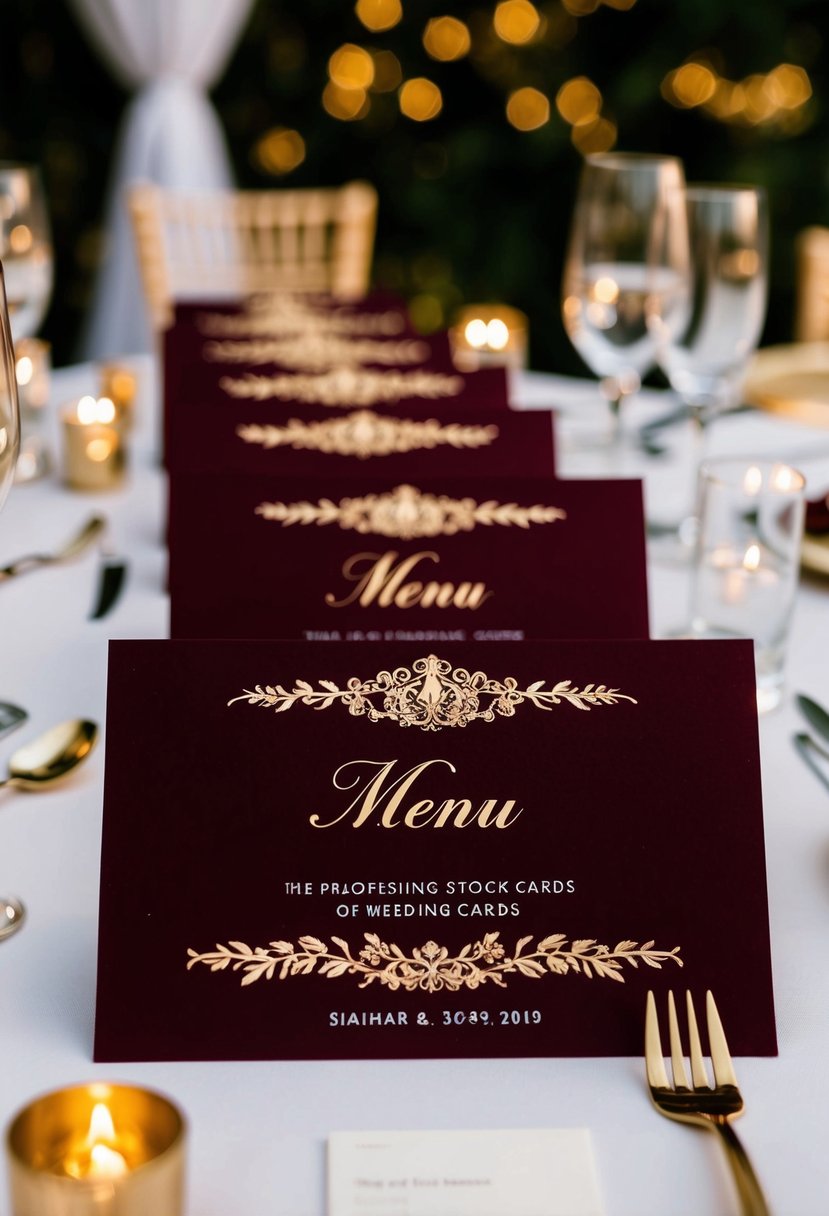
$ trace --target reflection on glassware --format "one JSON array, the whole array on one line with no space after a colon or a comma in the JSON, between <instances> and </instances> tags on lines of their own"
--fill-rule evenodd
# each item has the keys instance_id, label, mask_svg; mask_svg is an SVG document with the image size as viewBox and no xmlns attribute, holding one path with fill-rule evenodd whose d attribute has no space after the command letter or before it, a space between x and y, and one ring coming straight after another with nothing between
<instances>
[{"instance_id":1,"label":"reflection on glassware","mask_svg":"<svg viewBox=\"0 0 829 1216\"><path fill-rule=\"evenodd\" d=\"M686 191L691 259L691 290L681 309L680 324L663 329L659 360L673 387L689 408L697 438L694 472L702 457L707 425L721 410L738 405L748 362L757 345L765 316L767 299L768 230L765 192L750 186L689 186Z\"/></svg>"},{"instance_id":2,"label":"reflection on glassware","mask_svg":"<svg viewBox=\"0 0 829 1216\"><path fill-rule=\"evenodd\" d=\"M588 367L601 378L616 420L623 399L638 390L642 376L654 365L661 336L675 327L682 318L687 297L689 257L682 164L677 158L634 154L610 153L587 157L582 172L564 268L562 314L568 336Z\"/></svg>"},{"instance_id":3,"label":"reflection on glassware","mask_svg":"<svg viewBox=\"0 0 829 1216\"><path fill-rule=\"evenodd\" d=\"M20 438L18 397L13 350L6 299L3 270L0 265L0 507L2 507L12 482L18 455Z\"/></svg>"},{"instance_id":4,"label":"reflection on glassware","mask_svg":"<svg viewBox=\"0 0 829 1216\"><path fill-rule=\"evenodd\" d=\"M700 515L692 581L690 635L696 637L748 637L754 639L758 706L761 712L778 706L782 697L786 648L796 593L803 522L805 480L802 474L785 464L759 461L747 465L739 459L720 459L704 463L700 472Z\"/></svg>"},{"instance_id":5,"label":"reflection on glassware","mask_svg":"<svg viewBox=\"0 0 829 1216\"><path fill-rule=\"evenodd\" d=\"M21 427L21 445L15 472L15 482L20 483L34 480L44 475L52 466L44 429L45 415L49 400L51 377L51 352L49 343L36 338L21 338L15 344L15 368L19 402Z\"/></svg>"},{"instance_id":6,"label":"reflection on glassware","mask_svg":"<svg viewBox=\"0 0 829 1216\"><path fill-rule=\"evenodd\" d=\"M53 275L53 258L50 229L40 175L34 166L0 163L0 256L4 265L9 316L15 341L35 334L44 318L52 291Z\"/></svg>"}]
</instances>

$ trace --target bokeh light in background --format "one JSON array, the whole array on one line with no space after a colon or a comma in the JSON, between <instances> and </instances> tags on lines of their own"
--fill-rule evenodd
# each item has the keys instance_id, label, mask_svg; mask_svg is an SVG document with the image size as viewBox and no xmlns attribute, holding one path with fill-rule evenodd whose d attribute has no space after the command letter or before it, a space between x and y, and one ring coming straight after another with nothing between
<instances>
[{"instance_id":1,"label":"bokeh light in background","mask_svg":"<svg viewBox=\"0 0 829 1216\"><path fill-rule=\"evenodd\" d=\"M374 60L367 50L354 44L344 44L330 56L328 67L328 73L332 83L342 89L358 89L365 90L372 84L374 77Z\"/></svg>"},{"instance_id":2,"label":"bokeh light in background","mask_svg":"<svg viewBox=\"0 0 829 1216\"><path fill-rule=\"evenodd\" d=\"M390 92L396 90L402 81L402 68L398 58L391 50L379 50L373 52L374 70L374 76L371 88L372 92Z\"/></svg>"},{"instance_id":3,"label":"bokeh light in background","mask_svg":"<svg viewBox=\"0 0 829 1216\"><path fill-rule=\"evenodd\" d=\"M538 90L529 86L517 90L510 95L507 103L506 112L508 120L512 126L521 131L529 131L537 129L547 123L550 117L550 104L548 98Z\"/></svg>"},{"instance_id":4,"label":"bokeh light in background","mask_svg":"<svg viewBox=\"0 0 829 1216\"><path fill-rule=\"evenodd\" d=\"M266 172L275 175L282 175L292 172L304 161L306 153L305 141L296 130L278 127L268 132L258 141L255 151L257 161Z\"/></svg>"},{"instance_id":5,"label":"bokeh light in background","mask_svg":"<svg viewBox=\"0 0 829 1216\"><path fill-rule=\"evenodd\" d=\"M813 88L807 72L802 67L788 63L780 63L766 74L754 73L736 82L718 73L711 63L702 58L692 58L662 78L661 95L677 108L691 109L700 108L722 122L746 125L773 124L792 131L802 127L809 116L803 111L813 94Z\"/></svg>"},{"instance_id":6,"label":"bokeh light in background","mask_svg":"<svg viewBox=\"0 0 829 1216\"><path fill-rule=\"evenodd\" d=\"M357 0L355 10L359 19L366 28L374 32L389 30L399 23L403 15L401 0Z\"/></svg>"},{"instance_id":7,"label":"bokeh light in background","mask_svg":"<svg viewBox=\"0 0 829 1216\"><path fill-rule=\"evenodd\" d=\"M434 118L440 113L443 103L441 91L434 82L424 77L416 77L405 82L399 91L399 101L401 112L407 117L415 121L421 122L428 121Z\"/></svg>"},{"instance_id":8,"label":"bokeh light in background","mask_svg":"<svg viewBox=\"0 0 829 1216\"><path fill-rule=\"evenodd\" d=\"M423 41L427 53L433 58L440 61L454 61L468 54L471 44L471 38L468 25L452 16L436 17L429 21L424 32Z\"/></svg>"},{"instance_id":9,"label":"bokeh light in background","mask_svg":"<svg viewBox=\"0 0 829 1216\"><path fill-rule=\"evenodd\" d=\"M323 90L322 103L324 108L332 117L344 121L352 121L363 117L368 113L370 106L370 100L365 89L359 88L344 88L330 80Z\"/></svg>"},{"instance_id":10,"label":"bokeh light in background","mask_svg":"<svg viewBox=\"0 0 829 1216\"><path fill-rule=\"evenodd\" d=\"M522 45L530 42L537 34L541 25L541 16L535 6L528 0L502 0L496 5L493 21L495 31L501 39L508 43Z\"/></svg>"}]
</instances>

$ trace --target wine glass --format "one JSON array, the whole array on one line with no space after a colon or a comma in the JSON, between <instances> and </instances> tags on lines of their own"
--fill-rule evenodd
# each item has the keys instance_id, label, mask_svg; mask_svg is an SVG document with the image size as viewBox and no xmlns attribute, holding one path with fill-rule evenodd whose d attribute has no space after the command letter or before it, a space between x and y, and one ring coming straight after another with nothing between
<instances>
[{"instance_id":1,"label":"wine glass","mask_svg":"<svg viewBox=\"0 0 829 1216\"><path fill-rule=\"evenodd\" d=\"M767 305L768 223L765 191L756 186L714 185L688 185L686 192L691 259L690 290L681 309L680 324L665 328L658 361L687 408L694 426L695 442L692 465L694 477L704 455L709 423L721 412L739 404L747 366L759 340ZM680 539L692 540L695 522L690 516L679 525Z\"/></svg>"},{"instance_id":2,"label":"wine glass","mask_svg":"<svg viewBox=\"0 0 829 1216\"><path fill-rule=\"evenodd\" d=\"M562 312L567 335L591 371L602 378L602 388L612 410L612 442L619 445L621 402L639 389L642 377L656 362L658 342L687 295L689 257L682 163L676 158L656 155L608 153L586 157L581 176L564 267Z\"/></svg>"}]
</instances>

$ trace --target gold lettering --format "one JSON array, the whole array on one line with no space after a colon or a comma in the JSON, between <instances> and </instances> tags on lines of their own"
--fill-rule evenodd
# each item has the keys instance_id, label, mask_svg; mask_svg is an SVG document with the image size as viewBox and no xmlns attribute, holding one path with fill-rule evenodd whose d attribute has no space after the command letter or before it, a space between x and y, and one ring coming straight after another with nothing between
<instances>
[{"instance_id":1,"label":"gold lettering","mask_svg":"<svg viewBox=\"0 0 829 1216\"><path fill-rule=\"evenodd\" d=\"M356 603L361 607L367 607L375 603L380 607L392 607L406 609L417 606L476 610L493 595L483 582L472 583L465 581L457 585L451 582L438 582L406 581L421 562L441 563L439 555L433 551L419 551L399 561L399 554L394 550L381 554L364 552L353 555L347 559L342 568L343 577L356 585L348 595L338 600L333 592L326 592L325 603L330 607L343 608Z\"/></svg>"},{"instance_id":2,"label":"gold lettering","mask_svg":"<svg viewBox=\"0 0 829 1216\"><path fill-rule=\"evenodd\" d=\"M353 828L360 828L373 819L386 829L401 826L417 829L430 825L435 828L450 826L461 828L475 824L480 827L507 828L523 813L514 799L505 800L499 810L497 799L488 799L473 813L471 800L465 798L444 800L436 811L434 799L424 799L413 802L406 808L402 806L417 779L435 766L445 765L453 775L457 770L449 760L437 758L416 764L398 776L393 775L397 760L384 761L358 760L346 762L335 771L332 780L337 790L357 790L356 796L345 810L326 821L316 812L309 817L310 824L317 828L328 828L351 818Z\"/></svg>"}]
</instances>

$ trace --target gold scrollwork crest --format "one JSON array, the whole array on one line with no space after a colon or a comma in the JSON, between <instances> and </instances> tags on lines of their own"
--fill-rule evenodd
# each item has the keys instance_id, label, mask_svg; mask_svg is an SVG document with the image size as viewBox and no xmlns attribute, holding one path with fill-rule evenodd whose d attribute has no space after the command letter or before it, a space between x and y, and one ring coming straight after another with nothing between
<instances>
[{"instance_id":1,"label":"gold scrollwork crest","mask_svg":"<svg viewBox=\"0 0 829 1216\"><path fill-rule=\"evenodd\" d=\"M475 449L487 446L499 437L499 428L495 425L466 425L458 423L440 423L437 419L415 420L379 415L369 410L357 410L345 415L313 422L291 417L284 425L266 424L249 424L237 426L236 434L246 443L259 445L266 449L289 447L295 450L310 450L364 459L446 446L456 449Z\"/></svg>"},{"instance_id":2,"label":"gold scrollwork crest","mask_svg":"<svg viewBox=\"0 0 829 1216\"><path fill-rule=\"evenodd\" d=\"M474 530L477 525L528 528L532 525L547 524L566 519L566 512L560 508L544 504L525 506L488 500L480 504L470 497L459 499L422 492L412 485L400 485L388 492L343 498L338 502L325 498L312 502L262 502L254 512L266 520L280 523L285 527L297 524L322 526L337 524L341 529L402 539L453 535Z\"/></svg>"},{"instance_id":3,"label":"gold scrollwork crest","mask_svg":"<svg viewBox=\"0 0 829 1216\"><path fill-rule=\"evenodd\" d=\"M430 993L476 989L489 982L505 989L507 976L519 975L531 979L572 974L625 982L625 965L636 969L640 963L658 970L668 960L683 967L679 946L669 951L655 948L655 942L620 941L612 949L594 939L571 940L559 933L539 939L532 948L533 936L519 938L512 953L508 955L495 930L451 955L448 948L430 940L407 955L397 944L383 942L376 933L364 933L365 944L355 956L346 940L332 935L333 950L321 939L308 935L298 938L298 947L288 941L276 940L263 947L250 948L245 942L233 941L226 945L217 944L215 950L201 953L188 948L187 970L204 963L214 972L229 969L243 973L241 986L248 986L261 979L286 978L315 973L330 979L346 976L359 976L362 989L376 982L389 989Z\"/></svg>"},{"instance_id":4,"label":"gold scrollwork crest","mask_svg":"<svg viewBox=\"0 0 829 1216\"><path fill-rule=\"evenodd\" d=\"M292 691L279 684L258 685L229 700L228 706L240 701L284 713L298 702L318 710L326 709L336 703L345 706L352 716L367 716L370 721L392 720L402 727L417 726L424 730L439 730L445 727L464 727L476 720L492 722L497 716L512 717L519 705L527 702L544 711L563 703L581 710L613 705L620 701L638 704L634 698L602 684L587 684L583 688L573 687L571 680L562 680L545 690L543 679L521 688L515 678L493 679L482 672L453 667L449 661L431 655L413 662L411 669L404 667L381 671L372 679L349 678L343 688L331 680L319 679L317 690L307 680L296 679Z\"/></svg>"},{"instance_id":5,"label":"gold scrollwork crest","mask_svg":"<svg viewBox=\"0 0 829 1216\"><path fill-rule=\"evenodd\" d=\"M220 337L251 336L282 336L287 334L308 333L327 335L365 335L394 336L403 333L406 325L404 317L396 311L370 312L355 312L348 309L314 305L312 300L286 294L253 297L245 311L234 313L201 313L197 320L198 329L205 334Z\"/></svg>"},{"instance_id":6,"label":"gold scrollwork crest","mask_svg":"<svg viewBox=\"0 0 829 1216\"><path fill-rule=\"evenodd\" d=\"M372 369L338 366L321 373L287 373L269 376L249 372L241 377L222 376L219 381L220 388L233 398L260 400L276 399L343 408L370 406L379 403L396 403L404 399L418 398L432 400L457 396L463 388L463 379L457 375L425 370Z\"/></svg>"}]
</instances>

